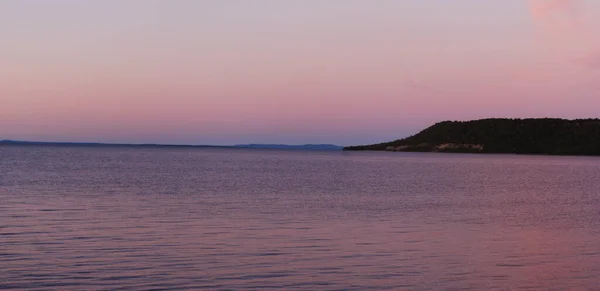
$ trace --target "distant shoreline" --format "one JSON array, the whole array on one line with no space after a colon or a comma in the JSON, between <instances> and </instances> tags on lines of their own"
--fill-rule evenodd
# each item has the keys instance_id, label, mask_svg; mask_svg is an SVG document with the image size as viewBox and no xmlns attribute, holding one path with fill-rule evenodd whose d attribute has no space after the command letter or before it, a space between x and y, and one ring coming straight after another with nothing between
<instances>
[{"instance_id":1,"label":"distant shoreline","mask_svg":"<svg viewBox=\"0 0 600 291\"><path fill-rule=\"evenodd\" d=\"M280 144L263 144L219 145L202 145L168 144L135 144L113 143L100 143L78 142L48 142L26 141L4 140L0 140L0 146L40 146L73 147L109 147L160 148L205 148L238 149L271 149L294 150L318 150L341 151L344 147L335 145L323 144L290 145Z\"/></svg>"}]
</instances>

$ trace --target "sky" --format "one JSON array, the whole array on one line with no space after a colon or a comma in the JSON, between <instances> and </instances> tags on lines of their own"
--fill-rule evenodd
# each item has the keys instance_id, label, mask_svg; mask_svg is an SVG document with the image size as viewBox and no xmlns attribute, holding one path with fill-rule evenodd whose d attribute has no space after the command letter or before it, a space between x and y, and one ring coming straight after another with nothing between
<instances>
[{"instance_id":1,"label":"sky","mask_svg":"<svg viewBox=\"0 0 600 291\"><path fill-rule=\"evenodd\" d=\"M208 144L273 143L332 143L342 145L365 144L392 140L408 136L441 120L467 120L494 117L546 117L579 118L600 117L600 1L594 0L401 0L201 0L1 0L0 5L0 139L145 143Z\"/></svg>"}]
</instances>

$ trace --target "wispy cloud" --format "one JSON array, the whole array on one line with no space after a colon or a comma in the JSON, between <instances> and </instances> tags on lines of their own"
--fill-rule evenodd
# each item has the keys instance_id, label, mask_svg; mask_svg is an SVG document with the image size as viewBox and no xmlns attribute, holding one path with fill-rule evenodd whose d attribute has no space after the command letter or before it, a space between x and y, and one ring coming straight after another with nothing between
<instances>
[{"instance_id":1,"label":"wispy cloud","mask_svg":"<svg viewBox=\"0 0 600 291\"><path fill-rule=\"evenodd\" d=\"M590 53L584 56L576 57L576 63L592 69L600 69L600 52L598 39L592 32L586 24L582 0L529 0L529 7L532 20L537 27L544 33L548 35L562 45L576 45L586 48Z\"/></svg>"},{"instance_id":2,"label":"wispy cloud","mask_svg":"<svg viewBox=\"0 0 600 291\"><path fill-rule=\"evenodd\" d=\"M425 83L420 82L415 80L415 79L410 78L406 78L404 81L404 84L406 88L413 89L431 89L431 86Z\"/></svg>"},{"instance_id":3,"label":"wispy cloud","mask_svg":"<svg viewBox=\"0 0 600 291\"><path fill-rule=\"evenodd\" d=\"M536 24L544 29L554 32L567 30L580 29L582 28L581 15L581 4L580 0L530 0L530 10L531 16L535 24Z\"/></svg>"},{"instance_id":4,"label":"wispy cloud","mask_svg":"<svg viewBox=\"0 0 600 291\"><path fill-rule=\"evenodd\" d=\"M593 69L600 69L600 50L597 51L583 58L580 63L582 63L586 66Z\"/></svg>"}]
</instances>

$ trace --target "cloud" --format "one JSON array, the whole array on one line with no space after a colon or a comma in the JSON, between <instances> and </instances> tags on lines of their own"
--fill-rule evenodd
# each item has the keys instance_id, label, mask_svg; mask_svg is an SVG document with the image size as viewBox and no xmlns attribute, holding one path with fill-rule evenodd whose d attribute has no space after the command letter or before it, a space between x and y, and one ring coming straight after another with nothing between
<instances>
[{"instance_id":1,"label":"cloud","mask_svg":"<svg viewBox=\"0 0 600 291\"><path fill-rule=\"evenodd\" d=\"M598 38L593 33L586 24L582 0L529 0L531 18L535 25L545 33L551 34L551 38L558 42L546 44L554 47L575 46L588 51L593 52L586 55L579 55L574 58L575 62L588 68L593 69L600 69L600 54Z\"/></svg>"},{"instance_id":2,"label":"cloud","mask_svg":"<svg viewBox=\"0 0 600 291\"><path fill-rule=\"evenodd\" d=\"M529 0L531 17L536 25L552 31L571 29L577 29L581 28L581 15L580 11L581 4L581 0Z\"/></svg>"},{"instance_id":3,"label":"cloud","mask_svg":"<svg viewBox=\"0 0 600 291\"><path fill-rule=\"evenodd\" d=\"M415 79L408 78L404 80L404 83L405 87L412 89L431 89L431 86L428 85L424 83L416 81Z\"/></svg>"},{"instance_id":4,"label":"cloud","mask_svg":"<svg viewBox=\"0 0 600 291\"><path fill-rule=\"evenodd\" d=\"M594 69L600 69L600 50L597 51L583 58L581 61L585 66Z\"/></svg>"}]
</instances>

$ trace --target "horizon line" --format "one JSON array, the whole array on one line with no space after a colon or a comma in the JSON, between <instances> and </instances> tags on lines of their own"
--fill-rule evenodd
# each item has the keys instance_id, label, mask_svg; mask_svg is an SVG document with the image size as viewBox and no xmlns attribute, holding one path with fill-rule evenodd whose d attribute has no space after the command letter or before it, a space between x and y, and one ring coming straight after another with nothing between
<instances>
[{"instance_id":1,"label":"horizon line","mask_svg":"<svg viewBox=\"0 0 600 291\"><path fill-rule=\"evenodd\" d=\"M224 145L202 144L179 144L157 143L122 143L100 142L70 141L40 141L24 140L4 139L0 139L0 145L67 145L90 146L125 146L148 147L207 147L230 148L252 148L264 146L281 147L304 147L317 146L336 147L343 148L344 146L334 144L314 143L295 144L275 143L248 143Z\"/></svg>"}]
</instances>

